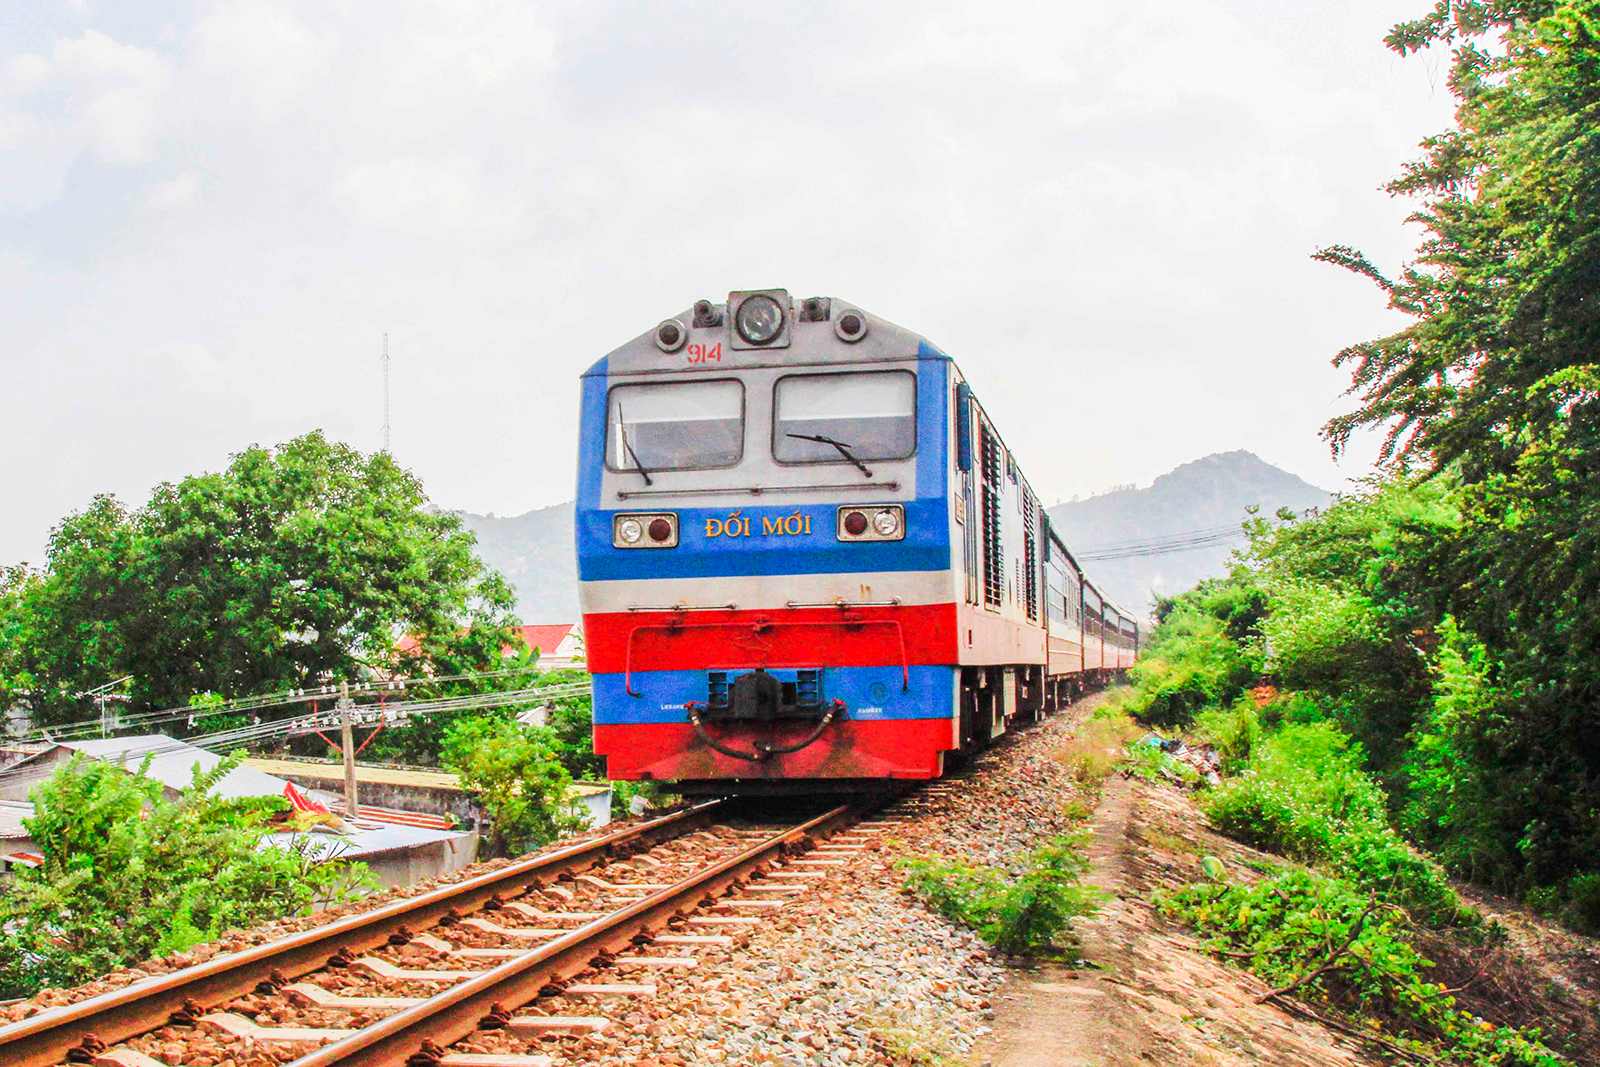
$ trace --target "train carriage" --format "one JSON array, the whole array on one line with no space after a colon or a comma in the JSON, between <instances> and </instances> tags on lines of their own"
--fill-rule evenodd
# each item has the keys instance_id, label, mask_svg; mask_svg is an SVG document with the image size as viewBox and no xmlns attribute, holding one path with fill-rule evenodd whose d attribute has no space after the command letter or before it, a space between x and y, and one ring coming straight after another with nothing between
<instances>
[{"instance_id":1,"label":"train carriage","mask_svg":"<svg viewBox=\"0 0 1600 1067\"><path fill-rule=\"evenodd\" d=\"M582 376L576 520L581 603L594 698L594 743L612 778L671 780L687 791L832 786L939 776L950 753L981 747L1019 718L1038 716L1125 665L1114 640L1106 656L1104 603L1050 527L1034 491L954 362L926 339L835 298L792 299L782 289L731 293L725 303L701 302L603 357Z\"/></svg>"}]
</instances>

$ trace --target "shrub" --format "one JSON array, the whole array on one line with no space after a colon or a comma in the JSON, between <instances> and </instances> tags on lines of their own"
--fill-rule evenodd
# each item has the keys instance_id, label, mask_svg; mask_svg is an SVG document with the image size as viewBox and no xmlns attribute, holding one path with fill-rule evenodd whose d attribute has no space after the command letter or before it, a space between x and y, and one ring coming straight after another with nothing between
<instances>
[{"instance_id":1,"label":"shrub","mask_svg":"<svg viewBox=\"0 0 1600 1067\"><path fill-rule=\"evenodd\" d=\"M1361 748L1330 723L1289 724L1257 743L1243 773L1209 793L1202 804L1218 829L1245 842L1301 860L1327 863L1364 890L1416 912L1419 917L1433 924L1475 925L1478 917L1461 903L1437 865L1412 850L1388 824L1383 791L1361 768Z\"/></svg>"},{"instance_id":2,"label":"shrub","mask_svg":"<svg viewBox=\"0 0 1600 1067\"><path fill-rule=\"evenodd\" d=\"M1195 718L1196 732L1201 740L1214 746L1222 760L1224 773L1235 773L1248 759L1262 734L1260 715L1253 699L1245 695L1226 708L1219 707L1202 710Z\"/></svg>"},{"instance_id":3,"label":"shrub","mask_svg":"<svg viewBox=\"0 0 1600 1067\"><path fill-rule=\"evenodd\" d=\"M1089 864L1082 851L1087 834L1059 835L1031 853L1021 873L1013 878L994 867L975 867L940 857L907 857L898 862L907 875L905 886L945 917L968 926L1002 952L1033 953L1052 947L1074 919L1095 913L1103 892L1079 883Z\"/></svg>"},{"instance_id":4,"label":"shrub","mask_svg":"<svg viewBox=\"0 0 1600 1067\"><path fill-rule=\"evenodd\" d=\"M38 869L16 871L0 905L0 997L28 995L45 985L74 985L123 966L212 940L227 929L242 928L345 898L372 885L363 867L330 859L309 843L290 849L260 847L270 816L288 806L279 798L220 798L211 789L238 764L235 755L207 773L196 768L191 785L175 800L166 799L159 781L104 763L75 759L32 792L36 815L24 822L45 861Z\"/></svg>"},{"instance_id":5,"label":"shrub","mask_svg":"<svg viewBox=\"0 0 1600 1067\"><path fill-rule=\"evenodd\" d=\"M1225 622L1180 599L1129 673L1136 689L1126 708L1136 718L1154 726L1186 726L1200 708L1232 702L1255 679L1258 670L1244 647L1230 638Z\"/></svg>"},{"instance_id":6,"label":"shrub","mask_svg":"<svg viewBox=\"0 0 1600 1067\"><path fill-rule=\"evenodd\" d=\"M489 822L490 851L496 855L516 854L538 846L581 827L584 820L572 810L570 800L572 777L561 761L556 738L550 728L529 726L502 719L477 718L457 720L446 734L441 749L441 763L459 775L462 783L479 797Z\"/></svg>"},{"instance_id":7,"label":"shrub","mask_svg":"<svg viewBox=\"0 0 1600 1067\"><path fill-rule=\"evenodd\" d=\"M1343 1008L1385 1020L1420 1051L1466 1064L1553 1067L1565 1062L1541 1042L1538 1030L1494 1026L1458 1008L1448 991L1423 977L1432 964L1412 945L1404 913L1347 881L1297 870L1250 886L1199 882L1158 898L1160 911L1196 929L1212 953L1249 961L1247 966L1274 986L1272 995L1327 1000Z\"/></svg>"}]
</instances>

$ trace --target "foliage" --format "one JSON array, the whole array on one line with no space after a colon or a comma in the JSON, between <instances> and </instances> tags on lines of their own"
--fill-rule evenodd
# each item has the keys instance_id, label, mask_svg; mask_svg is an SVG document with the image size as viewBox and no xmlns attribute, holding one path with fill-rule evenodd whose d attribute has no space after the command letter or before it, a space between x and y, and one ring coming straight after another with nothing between
<instances>
[{"instance_id":1,"label":"foliage","mask_svg":"<svg viewBox=\"0 0 1600 1067\"><path fill-rule=\"evenodd\" d=\"M1423 977L1432 964L1412 944L1404 914L1349 882L1304 871L1291 871L1253 885L1231 885L1214 880L1197 883L1158 898L1160 910L1199 931L1210 951L1240 960L1274 986L1274 995L1320 999L1379 1019L1420 1050L1456 1063L1479 1065L1536 1065L1550 1067L1565 1062L1541 1042L1539 1031L1492 1025L1460 1009L1448 991Z\"/></svg>"},{"instance_id":2,"label":"foliage","mask_svg":"<svg viewBox=\"0 0 1600 1067\"><path fill-rule=\"evenodd\" d=\"M496 717L459 718L448 730L441 751L441 764L458 774L462 784L478 795L489 821L490 847L494 855L519 854L582 827L583 817L572 812L570 797L573 777L561 761L556 738L550 727L535 727Z\"/></svg>"},{"instance_id":3,"label":"foliage","mask_svg":"<svg viewBox=\"0 0 1600 1067\"><path fill-rule=\"evenodd\" d=\"M1054 837L1031 853L1021 871L1014 877L994 867L973 867L954 860L935 857L903 857L898 864L907 874L905 885L945 917L968 926L1001 951L1012 953L1036 953L1051 948L1074 919L1095 913L1103 892L1079 883L1089 863L1082 851L1088 835L1080 833Z\"/></svg>"},{"instance_id":4,"label":"foliage","mask_svg":"<svg viewBox=\"0 0 1600 1067\"><path fill-rule=\"evenodd\" d=\"M452 673L496 667L510 635L512 592L504 579L484 569L457 517L430 509L419 482L384 453L365 455L313 432L271 450L253 446L237 454L226 469L159 486L145 506L131 510L109 497L100 497L53 529L43 570L0 582L0 624L7 632L0 696L27 703L42 724L82 718L83 704L73 694L129 674L133 709L182 706L194 692L236 695L313 685L395 665L395 635L412 634L416 642L398 665L413 673Z\"/></svg>"},{"instance_id":5,"label":"foliage","mask_svg":"<svg viewBox=\"0 0 1600 1067\"><path fill-rule=\"evenodd\" d=\"M1186 726L1200 708L1234 700L1259 672L1249 649L1231 636L1230 627L1239 625L1239 615L1218 616L1217 608L1234 608L1236 601L1228 599L1206 601L1207 594L1215 594L1223 583L1204 583L1201 589L1175 603L1131 670L1130 677L1136 688L1126 710L1139 720L1158 726Z\"/></svg>"},{"instance_id":6,"label":"foliage","mask_svg":"<svg viewBox=\"0 0 1600 1067\"><path fill-rule=\"evenodd\" d=\"M1414 590L1425 633L1451 615L1466 643L1488 649L1471 692L1448 674L1460 665L1441 661L1417 707L1423 714L1405 818L1419 838L1444 843L1463 833L1459 847L1445 846L1452 865L1500 888L1531 893L1592 873L1600 850L1600 748L1592 740L1600 693L1600 615L1592 610L1600 587L1600 308L1600 15L1600 0L1439 0L1427 15L1394 27L1387 44L1403 56L1443 43L1452 49L1450 85L1458 101L1454 128L1430 139L1389 190L1419 202L1413 218L1426 229L1417 259L1391 279L1355 249L1334 246L1319 256L1374 280L1410 324L1390 336L1349 345L1337 359L1351 369L1356 408L1325 427L1336 451L1364 427L1387 431L1382 459L1400 477L1415 469L1451 486L1459 521L1426 550L1410 554L1394 574ZM1466 771L1458 790L1448 787L1451 767Z\"/></svg>"},{"instance_id":7,"label":"foliage","mask_svg":"<svg viewBox=\"0 0 1600 1067\"><path fill-rule=\"evenodd\" d=\"M1230 774L1236 773L1247 761L1261 737L1263 729L1260 713L1253 698L1245 695L1226 707L1208 707L1196 715L1194 722L1195 732L1202 741L1213 746L1222 760L1222 772Z\"/></svg>"},{"instance_id":8,"label":"foliage","mask_svg":"<svg viewBox=\"0 0 1600 1067\"><path fill-rule=\"evenodd\" d=\"M245 927L339 899L369 886L364 868L327 857L319 847L304 842L291 849L259 847L271 815L287 807L280 798L224 799L211 788L238 764L232 756L207 773L196 767L192 782L175 800L165 799L161 783L106 763L76 758L33 791L34 817L23 821L44 860L40 868L17 870L0 904L0 996L25 996L45 985L74 985L113 969L213 939L226 930Z\"/></svg>"},{"instance_id":9,"label":"foliage","mask_svg":"<svg viewBox=\"0 0 1600 1067\"><path fill-rule=\"evenodd\" d=\"M1257 743L1241 774L1212 791L1202 803L1216 827L1245 842L1303 860L1326 863L1364 891L1410 910L1420 919L1435 924L1475 925L1479 920L1456 896L1439 867L1409 847L1388 824L1384 792L1361 768L1362 750L1331 723L1289 724Z\"/></svg>"}]
</instances>

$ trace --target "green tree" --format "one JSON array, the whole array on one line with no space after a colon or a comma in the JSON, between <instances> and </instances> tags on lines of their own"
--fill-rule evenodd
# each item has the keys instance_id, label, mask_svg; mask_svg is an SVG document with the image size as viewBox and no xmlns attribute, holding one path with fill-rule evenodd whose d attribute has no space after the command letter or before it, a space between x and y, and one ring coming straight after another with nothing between
<instances>
[{"instance_id":1,"label":"green tree","mask_svg":"<svg viewBox=\"0 0 1600 1067\"><path fill-rule=\"evenodd\" d=\"M549 727L533 727L502 718L460 718L448 730L441 751L441 763L459 775L462 784L479 796L489 823L490 850L496 855L517 854L546 843L583 826L585 820L571 809L572 775L562 763L558 740Z\"/></svg>"},{"instance_id":2,"label":"green tree","mask_svg":"<svg viewBox=\"0 0 1600 1067\"><path fill-rule=\"evenodd\" d=\"M196 768L191 785L175 800L166 799L160 782L106 763L76 758L32 792L35 815L23 821L44 859L40 868L19 870L0 899L0 997L28 995L44 985L73 985L121 967L213 939L226 929L245 927L299 911L314 903L333 901L370 884L363 867L345 864L306 842L293 849L261 847L270 817L288 806L279 798L221 798L212 788L238 764L238 757L228 758L208 773Z\"/></svg>"},{"instance_id":3,"label":"green tree","mask_svg":"<svg viewBox=\"0 0 1600 1067\"><path fill-rule=\"evenodd\" d=\"M457 673L498 667L511 635L513 593L503 578L485 568L474 553L474 539L454 516L429 509L421 483L384 453L365 455L313 432L273 449L251 447L237 454L226 469L158 487L150 501L133 512L105 496L55 528L42 573L23 591L17 675L31 686L26 697L43 723L81 718L85 708L74 694L128 673L134 708L182 706L196 692L232 696L359 677L363 671L396 666L396 638L406 634L416 639L397 665L411 672Z\"/></svg>"},{"instance_id":4,"label":"green tree","mask_svg":"<svg viewBox=\"0 0 1600 1067\"><path fill-rule=\"evenodd\" d=\"M1352 345L1337 356L1351 370L1359 407L1326 427L1336 452L1359 428L1382 427L1387 433L1382 458L1391 468L1458 480L1459 527L1419 563L1438 605L1457 621L1467 647L1478 642L1491 652L1465 706L1460 692L1434 707L1448 727L1450 752L1485 761L1478 801L1496 812L1493 835L1475 839L1471 867L1502 888L1529 888L1593 869L1600 844L1600 748L1594 742L1600 682L1600 512L1600 0L1441 0L1427 16L1395 27L1387 43L1403 56L1440 43L1453 47L1450 86L1458 100L1455 128L1433 138L1389 189L1420 201L1414 218L1426 229L1417 259L1391 280L1353 248L1331 247L1320 256L1372 278L1413 322L1393 335ZM1446 810L1425 801L1412 806L1413 816ZM1416 767L1439 781L1432 761ZM1471 703L1493 693L1492 708Z\"/></svg>"}]
</instances>

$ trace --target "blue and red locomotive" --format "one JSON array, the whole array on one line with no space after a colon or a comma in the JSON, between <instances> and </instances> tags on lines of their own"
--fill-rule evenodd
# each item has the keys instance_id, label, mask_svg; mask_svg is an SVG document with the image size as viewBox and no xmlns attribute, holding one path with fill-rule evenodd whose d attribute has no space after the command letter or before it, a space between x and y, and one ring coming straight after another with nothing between
<instances>
[{"instance_id":1,"label":"blue and red locomotive","mask_svg":"<svg viewBox=\"0 0 1600 1067\"><path fill-rule=\"evenodd\" d=\"M610 778L671 780L685 790L759 790L779 783L838 788L889 778L926 779L941 775L947 753L979 749L1018 720L1032 720L1133 663L1139 627L1097 592L1052 530L1040 502L954 362L924 338L836 298L793 299L783 290L757 290L699 303L607 355L583 375L576 519L580 590L588 667L593 677L595 751L605 757Z\"/></svg>"}]
</instances>

